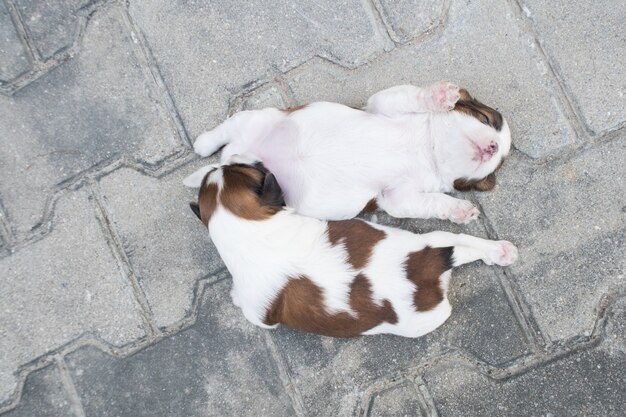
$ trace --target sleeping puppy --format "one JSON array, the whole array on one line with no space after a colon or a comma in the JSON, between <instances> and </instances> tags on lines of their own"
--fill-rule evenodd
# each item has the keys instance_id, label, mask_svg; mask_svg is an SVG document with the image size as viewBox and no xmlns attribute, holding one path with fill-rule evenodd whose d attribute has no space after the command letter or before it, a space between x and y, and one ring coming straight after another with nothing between
<instances>
[{"instance_id":1,"label":"sleeping puppy","mask_svg":"<svg viewBox=\"0 0 626 417\"><path fill-rule=\"evenodd\" d=\"M232 299L251 323L264 328L273 328L280 324L306 331L329 336L344 337L389 333L407 337L417 337L433 331L449 317L452 309L446 295L452 267L481 259L488 264L509 265L517 259L517 249L510 242L486 240L466 235L438 232L419 235L358 220L324 221L296 214L293 209L284 206L282 191L275 178L260 162L244 157L233 157L228 165L212 167L202 179L197 203L191 203L191 208L209 231L211 238L233 278Z\"/></svg>"},{"instance_id":2,"label":"sleeping puppy","mask_svg":"<svg viewBox=\"0 0 626 417\"><path fill-rule=\"evenodd\" d=\"M234 154L250 154L260 159L276 177L283 190L287 204L301 214L324 219L345 219L354 217L367 206L375 208L374 203L394 217L449 219L457 223L466 223L478 217L479 211L472 203L443 194L452 190L491 190L495 185L494 173L510 150L511 142L509 127L499 112L472 98L469 93L446 81L424 89L407 85L390 88L372 96L363 111L338 104L321 102L288 110L268 109L237 113L216 128L199 136L194 145L195 152L206 157L225 145L220 161L225 162ZM190 177L186 185L198 187L205 173L201 170L196 176Z\"/></svg>"}]
</instances>

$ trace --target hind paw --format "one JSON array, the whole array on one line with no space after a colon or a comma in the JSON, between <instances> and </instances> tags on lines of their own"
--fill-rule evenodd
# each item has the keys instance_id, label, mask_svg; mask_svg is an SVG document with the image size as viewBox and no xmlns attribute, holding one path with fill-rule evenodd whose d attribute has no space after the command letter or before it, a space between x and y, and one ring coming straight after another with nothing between
<instances>
[{"instance_id":1,"label":"hind paw","mask_svg":"<svg viewBox=\"0 0 626 417\"><path fill-rule=\"evenodd\" d=\"M214 131L207 131L198 136L193 145L195 153L201 156L206 157L211 155L217 151L223 144L216 135Z\"/></svg>"}]
</instances>

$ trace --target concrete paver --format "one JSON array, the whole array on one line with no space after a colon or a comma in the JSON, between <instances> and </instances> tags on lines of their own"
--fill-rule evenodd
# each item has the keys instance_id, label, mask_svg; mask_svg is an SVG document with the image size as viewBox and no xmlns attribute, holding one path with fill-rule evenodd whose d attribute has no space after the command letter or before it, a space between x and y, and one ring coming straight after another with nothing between
<instances>
[{"instance_id":1,"label":"concrete paver","mask_svg":"<svg viewBox=\"0 0 626 417\"><path fill-rule=\"evenodd\" d=\"M524 11L537 28L541 36L541 43L552 58L556 70L567 90L571 91L571 100L580 112L588 128L597 133L616 128L626 122L626 87L623 70L626 65L626 31L623 26L626 16L626 10L623 5L613 0L604 0L591 2L560 0L522 0Z\"/></svg>"},{"instance_id":2,"label":"concrete paver","mask_svg":"<svg viewBox=\"0 0 626 417\"><path fill-rule=\"evenodd\" d=\"M29 64L26 51L18 36L17 32L13 24L9 11L4 3L0 3L0 86L13 78L28 70Z\"/></svg>"},{"instance_id":3,"label":"concrete paver","mask_svg":"<svg viewBox=\"0 0 626 417\"><path fill-rule=\"evenodd\" d=\"M430 370L425 373L425 381L436 404L439 416L456 416L460 415L477 416L493 415L506 416L534 415L613 416L621 414L626 406L626 398L623 394L624 372L626 365L626 353L624 349L625 311L626 304L621 302L621 311L615 314L613 330L620 330L616 333L609 333L607 343L594 350L575 353L563 359L528 372L520 376L501 381L495 381L473 369L457 364L451 364L440 370ZM619 339L620 348L616 348L615 339Z\"/></svg>"},{"instance_id":4,"label":"concrete paver","mask_svg":"<svg viewBox=\"0 0 626 417\"><path fill-rule=\"evenodd\" d=\"M375 3L381 12L381 16L389 31L390 36L394 41L404 43L413 39L418 36L423 35L437 26L443 23L447 9L445 2L434 0L377 0Z\"/></svg>"},{"instance_id":5,"label":"concrete paver","mask_svg":"<svg viewBox=\"0 0 626 417\"><path fill-rule=\"evenodd\" d=\"M483 0L386 0L210 2L157 0L150 5L136 0L7 0L0 2L0 298L0 414L14 416L315 415L617 415L625 406L626 308L625 221L624 30L625 4L612 1ZM388 336L335 340L282 328L268 332L250 325L229 298L230 279L206 231L187 207L196 192L183 187L180 180L206 162L193 156L190 144L194 137L240 109L293 106L323 99L360 107L373 92L399 83L425 84L446 78L466 87L479 99L500 109L512 127L514 148L499 172L495 191L459 195L481 204L481 220L463 227L440 221L396 219L380 212L364 215L369 220L418 232L444 230L510 240L520 246L520 262L507 269L476 264L456 269L451 284L452 317L429 336L414 340Z\"/></svg>"},{"instance_id":6,"label":"concrete paver","mask_svg":"<svg viewBox=\"0 0 626 417\"><path fill-rule=\"evenodd\" d=\"M160 109L155 106L130 35L126 33L118 9L98 11L92 18L82 40L82 53L21 90L11 97L0 96L0 129L8 140L0 157L0 191L4 208L14 233L21 237L42 221L46 200L55 185L71 179L100 162L122 155L150 163L155 163L172 153L177 146L174 137Z\"/></svg>"},{"instance_id":7,"label":"concrete paver","mask_svg":"<svg viewBox=\"0 0 626 417\"><path fill-rule=\"evenodd\" d=\"M16 0L16 3L23 18L27 23L31 37L38 51L44 59L51 57L58 51L71 45L74 40L75 33L78 29L78 19L76 13L81 7L88 4L90 0L71 0L67 1L49 0Z\"/></svg>"},{"instance_id":8,"label":"concrete paver","mask_svg":"<svg viewBox=\"0 0 626 417\"><path fill-rule=\"evenodd\" d=\"M133 296L130 286L108 245L103 231L96 217L96 211L91 198L85 191L77 191L64 196L57 202L52 232L42 239L16 251L10 256L0 259L0 268L3 272L0 276L0 309L2 316L0 323L0 396L5 399L16 387L17 382L13 373L19 366L63 345L87 332L91 333L113 345L120 346L133 341L145 335L139 307Z\"/></svg>"},{"instance_id":9,"label":"concrete paver","mask_svg":"<svg viewBox=\"0 0 626 417\"><path fill-rule=\"evenodd\" d=\"M96 416L226 416L247 415L276 416L292 416L294 412L279 376L279 372L266 346L263 331L249 324L232 304L229 293L230 282L223 281L207 288L197 321L193 326L127 359L116 359L92 348L80 349L68 357L68 364L86 414Z\"/></svg>"},{"instance_id":10,"label":"concrete paver","mask_svg":"<svg viewBox=\"0 0 626 417\"><path fill-rule=\"evenodd\" d=\"M423 408L417 392L417 388L410 383L406 383L401 385L379 393L373 398L369 408L368 417L383 417L387 416L392 417L417 417L428 416Z\"/></svg>"},{"instance_id":11,"label":"concrete paver","mask_svg":"<svg viewBox=\"0 0 626 417\"><path fill-rule=\"evenodd\" d=\"M57 367L51 365L41 370L35 371L28 376L22 396L21 406L5 414L6 417L61 417L71 415L73 412L71 402L66 393L63 387L60 374Z\"/></svg>"}]
</instances>

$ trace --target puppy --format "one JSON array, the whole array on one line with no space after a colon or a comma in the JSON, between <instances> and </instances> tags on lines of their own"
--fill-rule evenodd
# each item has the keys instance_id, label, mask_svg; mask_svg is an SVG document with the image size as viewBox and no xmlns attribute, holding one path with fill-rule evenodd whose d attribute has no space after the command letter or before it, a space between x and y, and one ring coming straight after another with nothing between
<instances>
[{"instance_id":1,"label":"puppy","mask_svg":"<svg viewBox=\"0 0 626 417\"><path fill-rule=\"evenodd\" d=\"M214 243L233 278L232 299L250 322L263 328L274 328L279 324L327 336L346 337L387 333L408 337L417 337L433 331L450 316L451 306L447 298L448 281L453 267L481 259L488 264L509 265L517 259L517 249L510 242L486 240L466 235L438 232L419 235L358 220L324 221L296 214L293 209L284 206L283 193L274 176L260 162L244 157L234 157L229 165L210 168L202 179L197 203L191 203L191 208L208 230Z\"/></svg>"},{"instance_id":2,"label":"puppy","mask_svg":"<svg viewBox=\"0 0 626 417\"><path fill-rule=\"evenodd\" d=\"M376 205L396 217L448 219L457 223L466 223L478 217L479 211L472 203L443 194L452 190L491 190L495 185L494 173L510 150L511 137L508 125L499 112L472 98L467 91L446 81L424 89L406 85L391 88L372 95L363 111L334 103L320 102L288 110L267 109L237 113L216 128L199 136L194 145L195 152L206 157L224 145L222 163L235 154L250 154L259 158L276 177L283 190L287 204L301 214L322 219L345 219L354 217L367 206L371 208ZM203 177L203 171L190 178L187 185L198 187Z\"/></svg>"}]
</instances>

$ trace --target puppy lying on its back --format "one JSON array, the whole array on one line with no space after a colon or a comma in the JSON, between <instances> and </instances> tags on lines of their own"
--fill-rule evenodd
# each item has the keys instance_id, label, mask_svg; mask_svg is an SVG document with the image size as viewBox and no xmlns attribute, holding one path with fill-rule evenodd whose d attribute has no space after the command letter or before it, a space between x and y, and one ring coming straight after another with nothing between
<instances>
[{"instance_id":1,"label":"puppy lying on its back","mask_svg":"<svg viewBox=\"0 0 626 417\"><path fill-rule=\"evenodd\" d=\"M362 220L324 221L296 214L292 209L284 207L282 192L274 177L259 161L236 156L230 165L211 167L201 182L198 203L191 203L192 209L208 229L214 243L233 278L232 299L250 322L261 327L270 328L283 324L294 328L329 336L346 337L369 334L390 333L408 337L417 337L433 331L450 316L451 307L446 297L450 271L453 267L480 259L488 264L509 265L517 259L517 250L511 243L504 241L491 241L460 234L436 232L421 235L368 223Z\"/></svg>"},{"instance_id":2,"label":"puppy lying on its back","mask_svg":"<svg viewBox=\"0 0 626 417\"><path fill-rule=\"evenodd\" d=\"M422 218L436 217L466 224L480 214L471 202L454 198L444 194L455 188L459 190L477 189L483 191L492 189L495 184L495 171L509 151L512 140L507 123L497 111L473 99L467 92L445 81L423 89L407 85L390 88L371 96L364 111L334 103L320 102L285 111L271 108L237 113L216 128L199 136L194 145L196 152L203 156L210 155L224 145L222 164L235 154L256 155L276 177L285 194L287 204L301 214L324 219L343 219L355 217L368 203L374 201L392 216ZM189 178L187 185L197 187L206 172L201 171Z\"/></svg>"}]
</instances>

